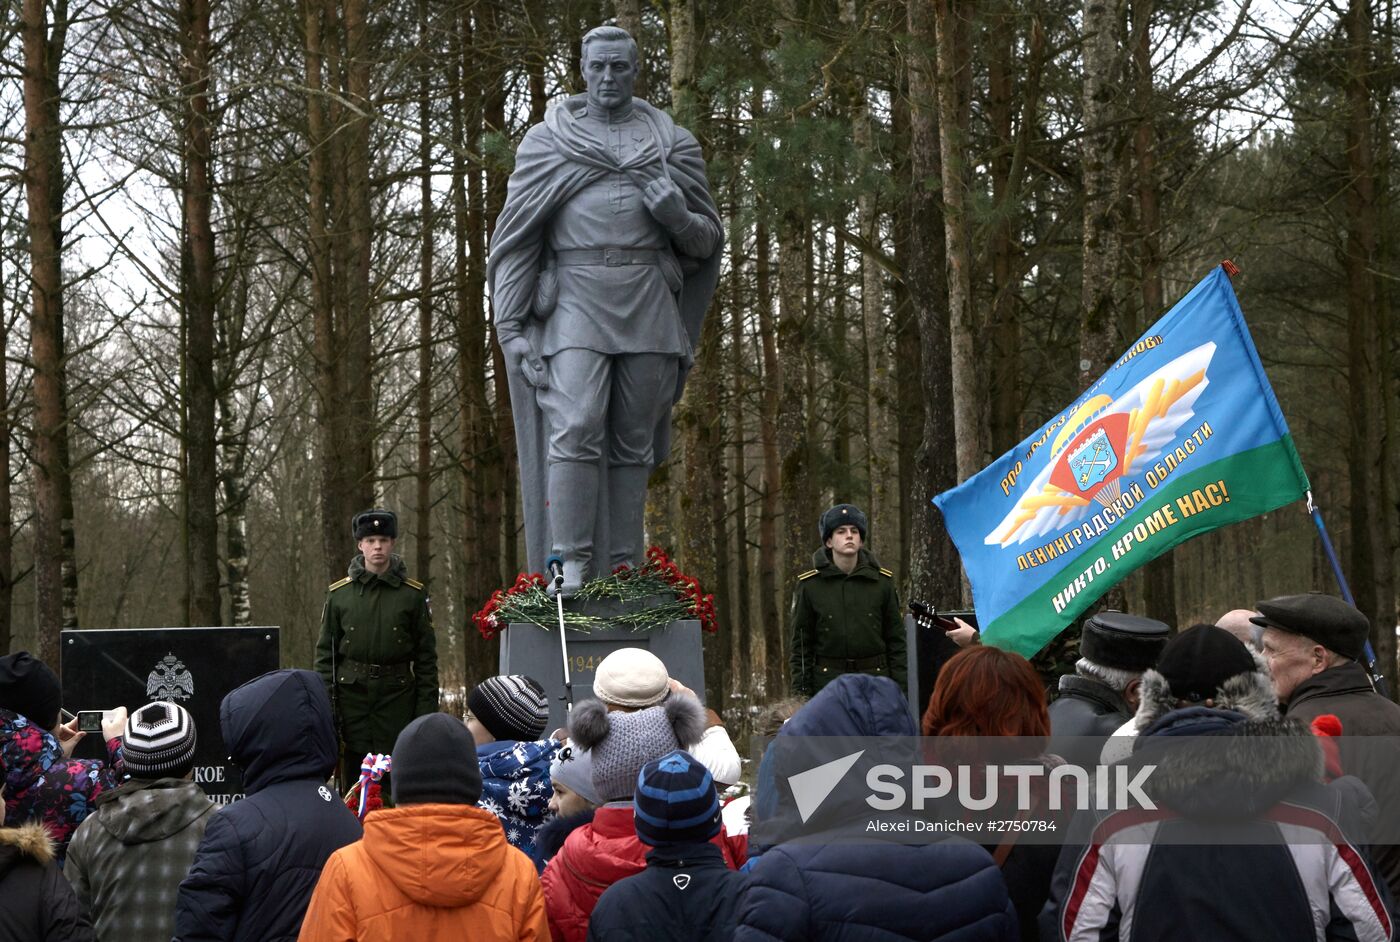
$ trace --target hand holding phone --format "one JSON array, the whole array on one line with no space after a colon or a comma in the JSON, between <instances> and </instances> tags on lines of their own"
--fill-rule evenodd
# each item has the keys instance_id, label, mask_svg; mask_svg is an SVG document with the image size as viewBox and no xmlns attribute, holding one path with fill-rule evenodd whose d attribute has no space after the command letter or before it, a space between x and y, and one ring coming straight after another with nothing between
<instances>
[{"instance_id":1,"label":"hand holding phone","mask_svg":"<svg viewBox=\"0 0 1400 942\"><path fill-rule=\"evenodd\" d=\"M100 728L104 741L119 738L123 735L128 717L128 712L125 706L121 706L102 712Z\"/></svg>"},{"instance_id":2,"label":"hand holding phone","mask_svg":"<svg viewBox=\"0 0 1400 942\"><path fill-rule=\"evenodd\" d=\"M54 731L54 735L62 750L65 758L71 758L74 751L86 734L79 729L79 719L75 717L67 722L59 725Z\"/></svg>"}]
</instances>

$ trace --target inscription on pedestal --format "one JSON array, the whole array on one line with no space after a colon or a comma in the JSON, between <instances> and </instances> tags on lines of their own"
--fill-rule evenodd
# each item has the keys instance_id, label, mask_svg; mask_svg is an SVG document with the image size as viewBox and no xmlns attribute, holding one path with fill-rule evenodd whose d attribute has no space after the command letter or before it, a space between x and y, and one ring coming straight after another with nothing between
<instances>
[{"instance_id":1,"label":"inscription on pedestal","mask_svg":"<svg viewBox=\"0 0 1400 942\"><path fill-rule=\"evenodd\" d=\"M703 703L705 686L699 621L685 619L651 631L635 632L623 629L604 629L585 632L569 630L567 634L568 654L574 704L593 697L592 685L597 666L609 653L620 648L633 647L648 649L665 663L670 676L695 691ZM551 697L549 731L567 725L567 702L564 696L563 658L557 630L546 630L531 624L512 624L502 632L499 663L501 674L525 674L537 680Z\"/></svg>"}]
</instances>

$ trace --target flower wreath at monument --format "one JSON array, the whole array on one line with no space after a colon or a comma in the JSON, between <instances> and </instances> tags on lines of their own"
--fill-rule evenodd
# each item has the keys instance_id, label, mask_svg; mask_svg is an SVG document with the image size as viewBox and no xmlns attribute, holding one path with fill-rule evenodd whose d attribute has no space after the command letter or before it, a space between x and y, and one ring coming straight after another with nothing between
<instances>
[{"instance_id":1,"label":"flower wreath at monument","mask_svg":"<svg viewBox=\"0 0 1400 942\"><path fill-rule=\"evenodd\" d=\"M653 605L608 616L565 610L563 618L568 627L582 631L612 627L643 631L663 627L674 621L689 618L698 619L704 632L717 633L718 627L713 595L704 593L697 579L682 572L659 546L651 546L645 553L646 562L640 567L619 566L610 575L593 579L583 585L573 598L583 600L625 602L654 599ZM520 573L510 588L496 590L484 606L471 617L482 637L488 640L495 638L501 628L512 623L530 623L546 629L557 628L559 620L556 598L547 591L548 580L539 573Z\"/></svg>"}]
</instances>

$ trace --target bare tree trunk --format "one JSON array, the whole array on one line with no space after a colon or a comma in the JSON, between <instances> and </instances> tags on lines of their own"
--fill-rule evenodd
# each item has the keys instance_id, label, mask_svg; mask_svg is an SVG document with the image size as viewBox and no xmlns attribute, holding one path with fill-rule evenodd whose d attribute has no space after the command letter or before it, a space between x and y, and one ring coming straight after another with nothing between
<instances>
[{"instance_id":1,"label":"bare tree trunk","mask_svg":"<svg viewBox=\"0 0 1400 942\"><path fill-rule=\"evenodd\" d=\"M319 11L310 0L305 10L307 39L308 135L311 144L308 225L311 245L319 426L321 430L322 532L327 576L334 580L343 570L350 518L374 501L373 449L375 428L372 371L369 266L373 232L369 206L368 151L369 70L364 0L321 0Z\"/></svg>"},{"instance_id":2,"label":"bare tree trunk","mask_svg":"<svg viewBox=\"0 0 1400 942\"><path fill-rule=\"evenodd\" d=\"M906 513L912 517L910 595L946 607L961 598L960 560L929 498L955 485L957 478L953 429L947 418L953 411L950 323L945 306L948 298L943 261L947 258L940 195L928 187L927 181L941 179L934 55L937 47L933 11L924 0L908 0L910 133L909 150L913 184L909 198L909 254L904 277L918 326L924 408L921 441L915 460Z\"/></svg>"},{"instance_id":3,"label":"bare tree trunk","mask_svg":"<svg viewBox=\"0 0 1400 942\"><path fill-rule=\"evenodd\" d=\"M333 459L339 454L341 369L332 284L333 260L327 213L332 143L327 131L323 76L325 67L326 9L320 0L304 0L305 78L307 89L308 174L308 255L311 278L311 297L320 460L320 504L324 558L328 578L333 581L344 566L345 529L339 492L340 470Z\"/></svg>"},{"instance_id":4,"label":"bare tree trunk","mask_svg":"<svg viewBox=\"0 0 1400 942\"><path fill-rule=\"evenodd\" d=\"M459 382L464 411L462 432L463 512L480 511L475 528L468 527L463 540L463 592L464 672L467 684L496 672L497 645L480 638L468 620L494 590L514 576L514 485L507 475L514 466L514 426L499 364L488 360L488 346L494 350L494 335L488 328L485 284L486 240L496 217L488 214L487 185L499 186L498 173L474 162L468 167L460 150L481 154L484 132L501 128L484 124L488 113L497 121L504 121L499 102L501 75L490 50L498 40L495 11L488 4L461 8L460 44L453 65L460 73L460 103L454 107L454 133L460 145L454 156L455 273L459 342ZM495 408L490 404L488 361L495 372ZM490 205L499 211L494 190Z\"/></svg>"},{"instance_id":5,"label":"bare tree trunk","mask_svg":"<svg viewBox=\"0 0 1400 942\"><path fill-rule=\"evenodd\" d=\"M429 0L418 0L419 35L419 143L421 238L420 256L418 377L417 398L416 536L416 578L427 585L431 583L432 557L432 415L433 341L433 264L435 219L432 201L432 172L430 73L431 52Z\"/></svg>"},{"instance_id":6,"label":"bare tree trunk","mask_svg":"<svg viewBox=\"0 0 1400 942\"><path fill-rule=\"evenodd\" d=\"M1162 270L1160 186L1156 163L1156 138L1150 21L1155 0L1131 0L1132 50L1135 80L1134 88L1137 123L1133 139L1139 227L1138 255L1141 284L1142 317L1139 332L1150 325L1163 311L1165 304ZM1144 570L1144 598L1146 615L1170 625L1178 624L1175 591L1175 553L1168 552L1149 563Z\"/></svg>"},{"instance_id":7,"label":"bare tree trunk","mask_svg":"<svg viewBox=\"0 0 1400 942\"><path fill-rule=\"evenodd\" d=\"M12 420L9 404L10 389L8 371L8 356L10 333L6 287L4 278L3 257L0 257L0 650L8 652L12 650L13 554L14 535L13 531L12 484L10 471Z\"/></svg>"},{"instance_id":8,"label":"bare tree trunk","mask_svg":"<svg viewBox=\"0 0 1400 942\"><path fill-rule=\"evenodd\" d=\"M900 565L895 518L889 496L890 464L885 446L887 410L882 407L887 398L888 365L884 355L885 294L882 271L871 251L880 245L877 193L863 187L856 199L858 233L869 249L862 253L860 264L861 294L860 336L863 355L857 373L862 402L867 488L863 500L873 529L882 534L882 559L888 559L888 565ZM861 68L851 79L849 94L853 141L859 154L874 156L875 144L868 99L867 70ZM843 27L853 33L861 27L858 0L842 0L840 14Z\"/></svg>"},{"instance_id":9,"label":"bare tree trunk","mask_svg":"<svg viewBox=\"0 0 1400 942\"><path fill-rule=\"evenodd\" d=\"M1400 692L1396 679L1396 614L1394 562L1390 538L1395 496L1389 482L1393 444L1385 440L1393 377L1387 375L1388 351L1380 347L1388 332L1380 317L1379 252L1380 225L1376 164L1378 144L1375 138L1376 99L1371 77L1377 70L1374 54L1374 26L1367 0L1351 0L1345 17L1346 59L1347 236L1345 262L1347 285L1351 547L1351 580L1357 607L1373 620L1372 636L1380 669L1391 679L1392 696Z\"/></svg>"},{"instance_id":10,"label":"bare tree trunk","mask_svg":"<svg viewBox=\"0 0 1400 942\"><path fill-rule=\"evenodd\" d=\"M1015 238L1015 224L1027 147L1040 95L1040 77L1044 54L1044 33L1037 18L1031 25L1024 71L1020 131L1016 132L1015 90L1018 67L1014 56L1018 41L1016 7L1004 2L992 17L988 61L989 100L988 111L996 145L990 164L994 207L990 250L993 287L989 343L989 442L991 455L1002 454L1020 441L1021 376L1020 323L1018 312L1021 252Z\"/></svg>"},{"instance_id":11,"label":"bare tree trunk","mask_svg":"<svg viewBox=\"0 0 1400 942\"><path fill-rule=\"evenodd\" d=\"M345 97L358 113L348 113L345 125L345 165L348 231L346 241L349 252L346 278L348 289L346 320L346 362L354 368L345 372L349 431L344 458L350 473L347 485L348 512L339 523L343 531L355 509L371 506L375 498L374 439L377 432L372 377L372 304L370 275L373 234L369 156L372 101L370 95L370 55L366 0L342 0L345 48Z\"/></svg>"},{"instance_id":12,"label":"bare tree trunk","mask_svg":"<svg viewBox=\"0 0 1400 942\"><path fill-rule=\"evenodd\" d=\"M217 306L216 361L227 365L228 373L218 384L218 435L221 453L219 480L224 502L225 572L229 602L229 625L240 626L251 625L251 606L248 576L247 483L248 431L240 422L233 375L234 352L240 342L249 307L249 280L246 272L241 272L225 302ZM242 184L243 180L235 180L235 185Z\"/></svg>"},{"instance_id":13,"label":"bare tree trunk","mask_svg":"<svg viewBox=\"0 0 1400 942\"><path fill-rule=\"evenodd\" d=\"M813 286L809 212L803 178L806 161L799 148L795 114L790 120L784 148L787 153L785 172L791 181L781 192L777 220L779 318L777 324L778 371L774 379L779 390L776 425L782 516L782 539L775 576L781 586L790 586L794 574L805 567L807 549L812 545L811 525L816 515L806 511L814 503L812 468L814 416L810 414L808 396L814 360L809 345L811 317L810 293ZM802 23L798 15L796 0L782 0L778 17L780 48L793 46L802 40ZM788 688L788 625L784 624L779 639L781 650L776 652L770 639L769 653L782 655L778 665L769 664L770 682L781 680L768 694L781 697Z\"/></svg>"},{"instance_id":14,"label":"bare tree trunk","mask_svg":"<svg viewBox=\"0 0 1400 942\"><path fill-rule=\"evenodd\" d=\"M985 368L979 357L980 333L973 308L970 235L968 218L967 139L970 103L964 89L968 86L971 54L970 5L954 0L935 0L935 19L938 104L949 307L953 401L953 422L956 435L956 459L958 480L970 478L987 463L984 381Z\"/></svg>"},{"instance_id":15,"label":"bare tree trunk","mask_svg":"<svg viewBox=\"0 0 1400 942\"><path fill-rule=\"evenodd\" d=\"M25 62L23 88L25 119L24 179L27 203L31 286L30 347L34 373L34 487L35 515L34 546L38 656L57 670L59 662L59 631L70 624L67 578L70 565L66 550L72 538L70 469L68 463L63 295L61 266L64 186L61 144L59 69L68 27L66 0L56 2L53 29L50 33L45 0L23 0L21 27Z\"/></svg>"},{"instance_id":16,"label":"bare tree trunk","mask_svg":"<svg viewBox=\"0 0 1400 942\"><path fill-rule=\"evenodd\" d=\"M216 495L218 484L216 412L218 396L214 372L216 251L212 219L212 138L208 96L210 76L210 8L208 0L186 0L181 30L184 166L185 279L183 298L186 323L185 477L182 490L185 500L188 606L186 617L191 626L208 626L221 624L221 608Z\"/></svg>"},{"instance_id":17,"label":"bare tree trunk","mask_svg":"<svg viewBox=\"0 0 1400 942\"><path fill-rule=\"evenodd\" d=\"M899 528L899 572L907 581L911 576L912 529L914 514L909 511L909 499L913 491L915 461L923 430L922 375L918 323L910 299L907 274L911 264L912 200L901 200L893 208L892 234L895 266L902 275L893 285L895 348L894 394L895 404L896 491L894 498ZM913 182L910 158L910 108L906 76L902 75L894 88L891 122L893 142L892 170L900 192L913 192Z\"/></svg>"},{"instance_id":18,"label":"bare tree trunk","mask_svg":"<svg viewBox=\"0 0 1400 942\"><path fill-rule=\"evenodd\" d=\"M518 509L518 477L515 432L504 360L492 318L488 318L494 389L495 433L483 458L494 469L495 479L499 481L501 519L504 530L501 559L504 580L509 582L522 567L520 556L521 536ZM486 133L506 133L506 67L502 59L484 79L483 116ZM490 160L486 172L485 226L488 241L504 204L509 167ZM488 3L480 12L480 46L486 50L502 41L503 33L498 22L499 12ZM485 284L483 266L480 284ZM485 264L484 251L480 263Z\"/></svg>"},{"instance_id":19,"label":"bare tree trunk","mask_svg":"<svg viewBox=\"0 0 1400 942\"><path fill-rule=\"evenodd\" d=\"M246 465L247 445L246 436L237 429L237 416L231 390L226 388L220 396L219 417L223 456L220 478L225 507L225 566L230 607L230 625L245 626L251 624L251 605L248 578L248 567Z\"/></svg>"},{"instance_id":20,"label":"bare tree trunk","mask_svg":"<svg viewBox=\"0 0 1400 942\"><path fill-rule=\"evenodd\" d=\"M782 372L778 358L774 317L769 233L766 225L760 221L755 228L755 270L762 371L762 389L759 424L762 455L762 489L759 520L759 622L764 632L766 681L765 694L772 699L781 696L787 669L782 609L779 603L779 578L782 565L778 534L778 503L781 487L781 470L777 434Z\"/></svg>"},{"instance_id":21,"label":"bare tree trunk","mask_svg":"<svg viewBox=\"0 0 1400 942\"><path fill-rule=\"evenodd\" d=\"M811 484L811 448L807 394L807 376L809 316L806 304L807 254L807 220L798 209L790 207L780 217L778 239L778 294L780 314L777 327L780 396L777 417L777 438L780 466L780 492L783 518L781 551L776 576L780 585L789 586L793 575L805 567L807 549L814 542L811 533L812 518L801 512L810 503ZM781 635L783 669L787 668L786 624ZM771 691L772 696L782 696L786 686Z\"/></svg>"},{"instance_id":22,"label":"bare tree trunk","mask_svg":"<svg viewBox=\"0 0 1400 942\"><path fill-rule=\"evenodd\" d=\"M848 301L845 290L846 240L838 239L832 247L833 258L830 270L832 274L828 305L809 304L810 310L827 309L831 312L831 331L828 349L841 352L827 365L830 371L829 396L827 410L832 426L830 438L832 468L852 469L851 391L856 382L852 375L852 358L846 353L857 348L852 340ZM836 477L834 500L850 502L861 500L853 491L848 477ZM819 254L824 254L825 244L819 244Z\"/></svg>"},{"instance_id":23,"label":"bare tree trunk","mask_svg":"<svg viewBox=\"0 0 1400 942\"><path fill-rule=\"evenodd\" d=\"M1118 101L1122 8L1123 0L1085 0L1083 16L1083 104L1084 136L1081 147L1084 200L1083 259L1079 377L1081 390L1103 373L1122 349L1117 325L1121 314L1116 286L1121 250L1121 200L1118 150L1122 141L1117 123L1121 116Z\"/></svg>"},{"instance_id":24,"label":"bare tree trunk","mask_svg":"<svg viewBox=\"0 0 1400 942\"><path fill-rule=\"evenodd\" d=\"M734 488L735 555L733 568L735 583L728 609L729 623L728 630L732 639L732 660L737 670L736 688L748 692L753 679L753 637L751 583L749 569L748 482L744 404L747 387L746 372L749 368L744 337L742 290L742 229L739 221L740 213L731 213L729 244L730 284L729 322L731 363L729 415L731 455L730 475ZM737 179L731 181L731 193L737 193Z\"/></svg>"},{"instance_id":25,"label":"bare tree trunk","mask_svg":"<svg viewBox=\"0 0 1400 942\"><path fill-rule=\"evenodd\" d=\"M693 130L696 122L696 91L697 49L695 0L668 0L671 49L670 89L672 113L679 124Z\"/></svg>"},{"instance_id":26,"label":"bare tree trunk","mask_svg":"<svg viewBox=\"0 0 1400 942\"><path fill-rule=\"evenodd\" d=\"M486 392L484 296L481 282L484 251L483 193L479 167L468 168L464 150L480 153L481 114L478 73L472 69L475 35L469 7L463 4L459 28L452 31L452 66L450 71L453 142L451 201L453 209L454 245L454 288L457 323L461 513L471 514L479 507L483 516L479 528L467 527L461 543L463 628L467 639L465 652L477 648L469 616L479 608L500 581L500 483L483 479L488 465L483 459L492 424ZM469 680L474 674L464 662L464 674Z\"/></svg>"}]
</instances>

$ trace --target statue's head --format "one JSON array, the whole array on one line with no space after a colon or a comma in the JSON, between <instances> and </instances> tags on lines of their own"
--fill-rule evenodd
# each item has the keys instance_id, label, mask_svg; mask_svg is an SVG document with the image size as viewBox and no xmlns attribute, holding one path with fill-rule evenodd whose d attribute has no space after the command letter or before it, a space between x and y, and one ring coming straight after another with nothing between
<instances>
[{"instance_id":1,"label":"statue's head","mask_svg":"<svg viewBox=\"0 0 1400 942\"><path fill-rule=\"evenodd\" d=\"M587 98L590 105L603 110L613 110L624 107L632 100L639 59L637 44L626 30L613 26L602 26L589 31L583 38L581 45L581 69L587 89Z\"/></svg>"}]
</instances>

